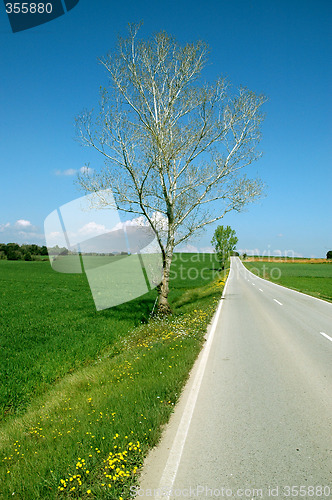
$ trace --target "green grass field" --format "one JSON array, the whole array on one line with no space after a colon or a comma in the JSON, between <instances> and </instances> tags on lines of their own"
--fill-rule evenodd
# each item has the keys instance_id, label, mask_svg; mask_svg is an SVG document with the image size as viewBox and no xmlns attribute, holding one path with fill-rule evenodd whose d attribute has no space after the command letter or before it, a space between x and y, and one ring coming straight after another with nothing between
<instances>
[{"instance_id":1,"label":"green grass field","mask_svg":"<svg viewBox=\"0 0 332 500\"><path fill-rule=\"evenodd\" d=\"M84 274L65 274L54 272L47 262L0 261L0 288L1 304L0 337L1 354L0 361L0 421L6 415L16 413L24 409L33 396L42 393L51 384L69 372L90 363L134 327L147 320L152 309L156 295L155 291L116 307L104 311L96 312L90 290ZM170 295L170 301L175 302L185 289L198 287L211 280L216 263L213 255L176 254L172 270L173 289Z\"/></svg>"},{"instance_id":2,"label":"green grass field","mask_svg":"<svg viewBox=\"0 0 332 500\"><path fill-rule=\"evenodd\" d=\"M2 308L0 343L3 355L0 360L2 419L0 426L0 498L41 499L69 498L128 499L130 486L136 483L139 469L147 452L159 439L162 427L167 421L180 394L191 367L202 345L205 333L223 289L225 279L216 272L217 264L211 255L185 254L177 256L172 267L172 291L169 297L175 314L168 318L148 320L156 295L154 291L129 303L96 313L84 275L57 274L45 262L0 262Z\"/></svg>"},{"instance_id":3,"label":"green grass field","mask_svg":"<svg viewBox=\"0 0 332 500\"><path fill-rule=\"evenodd\" d=\"M251 271L259 276L279 284L325 300L332 301L332 263L306 263L286 262L282 263L277 261L273 262L264 262L256 261L254 262L244 262L245 266Z\"/></svg>"}]
</instances>

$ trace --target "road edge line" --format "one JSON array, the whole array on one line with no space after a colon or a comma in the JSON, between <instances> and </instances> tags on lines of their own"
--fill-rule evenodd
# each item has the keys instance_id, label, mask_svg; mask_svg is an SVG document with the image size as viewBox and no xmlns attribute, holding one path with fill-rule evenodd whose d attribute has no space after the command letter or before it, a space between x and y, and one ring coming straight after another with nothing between
<instances>
[{"instance_id":1,"label":"road edge line","mask_svg":"<svg viewBox=\"0 0 332 500\"><path fill-rule=\"evenodd\" d=\"M320 332L320 334L332 342L332 338L330 336L323 332Z\"/></svg>"},{"instance_id":2,"label":"road edge line","mask_svg":"<svg viewBox=\"0 0 332 500\"><path fill-rule=\"evenodd\" d=\"M203 348L202 355L195 378L188 397L170 452L163 472L159 484L158 490L165 492L162 497L166 500L170 500L171 492L177 474L190 425L204 373L219 318L222 308L224 298L231 273L230 269L218 307L216 311L210 331L206 342Z\"/></svg>"}]
</instances>

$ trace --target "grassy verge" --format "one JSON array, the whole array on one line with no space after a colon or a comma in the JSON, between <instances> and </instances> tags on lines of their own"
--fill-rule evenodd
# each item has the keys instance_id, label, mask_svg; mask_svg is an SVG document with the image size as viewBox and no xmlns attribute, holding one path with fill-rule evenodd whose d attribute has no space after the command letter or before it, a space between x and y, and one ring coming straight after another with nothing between
<instances>
[{"instance_id":1,"label":"grassy verge","mask_svg":"<svg viewBox=\"0 0 332 500\"><path fill-rule=\"evenodd\" d=\"M206 261L195 264L191 261L181 278L177 271L173 279L178 281L178 287L174 287L172 302L174 310L173 316L163 320L154 319L127 330L126 335L119 336L92 361L68 374L45 391L32 399L23 415L5 420L0 429L0 498L41 499L68 498L128 499L130 486L135 484L139 469L149 448L158 442L163 424L167 422L204 340L204 335L224 286L224 275L211 280L214 264ZM182 286L183 280L187 280L187 287ZM195 266L199 273L193 271Z\"/></svg>"},{"instance_id":2,"label":"grassy verge","mask_svg":"<svg viewBox=\"0 0 332 500\"><path fill-rule=\"evenodd\" d=\"M331 263L311 262L313 263L293 262L281 262L275 261L271 262L261 261L248 262L244 261L244 265L252 272L263 278L270 280L281 285L328 301L332 301L332 267Z\"/></svg>"}]
</instances>

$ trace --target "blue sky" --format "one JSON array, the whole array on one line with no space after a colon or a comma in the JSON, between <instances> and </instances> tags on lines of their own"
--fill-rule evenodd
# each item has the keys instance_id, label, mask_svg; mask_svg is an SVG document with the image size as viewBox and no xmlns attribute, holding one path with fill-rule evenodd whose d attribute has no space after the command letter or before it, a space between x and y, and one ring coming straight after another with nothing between
<instances>
[{"instance_id":1,"label":"blue sky","mask_svg":"<svg viewBox=\"0 0 332 500\"><path fill-rule=\"evenodd\" d=\"M264 107L266 114L260 148L264 153L263 157L246 171L249 176L259 176L267 186L266 197L243 213L228 214L221 223L230 225L235 229L239 239L238 248L268 253L292 251L297 255L323 257L332 247L331 194L332 181L331 170L331 33L332 3L328 0L263 0L199 0L141 1L80 0L79 4L65 15L39 27L13 34L3 5L0 6L1 73L0 88L1 131L0 150L1 179L0 188L0 242L43 242L43 223L46 216L56 208L82 195L74 183L75 173L88 162L97 171L103 160L90 149L81 147L75 140L74 118L85 108L91 108L97 104L99 87L107 82L105 72L97 59L114 47L118 32L125 34L127 22L145 21L141 33L145 37L162 29L172 34L182 43L203 39L211 46L210 61L202 76L207 80L214 80L221 74L226 75L235 87L243 85L258 93L264 93L269 99ZM191 244L201 249L209 246L214 230L213 226Z\"/></svg>"}]
</instances>

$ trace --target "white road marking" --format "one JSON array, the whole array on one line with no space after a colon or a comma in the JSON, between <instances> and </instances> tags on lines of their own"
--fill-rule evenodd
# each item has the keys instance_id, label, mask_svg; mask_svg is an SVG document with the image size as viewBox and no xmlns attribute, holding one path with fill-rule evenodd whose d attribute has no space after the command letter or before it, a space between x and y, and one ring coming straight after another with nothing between
<instances>
[{"instance_id":1,"label":"white road marking","mask_svg":"<svg viewBox=\"0 0 332 500\"><path fill-rule=\"evenodd\" d=\"M258 289L262 292L264 291L260 288Z\"/></svg>"},{"instance_id":2,"label":"white road marking","mask_svg":"<svg viewBox=\"0 0 332 500\"><path fill-rule=\"evenodd\" d=\"M255 283L252 283L253 286L256 286Z\"/></svg>"},{"instance_id":3,"label":"white road marking","mask_svg":"<svg viewBox=\"0 0 332 500\"><path fill-rule=\"evenodd\" d=\"M256 278L257 278L265 282L265 284L268 283L269 285L273 285L277 287L279 287L289 292L299 294L307 298L313 299L321 302L325 304L329 304L330 306L329 302L326 301L317 297L312 296L284 286L267 280L258 276L254 274L246 268L242 262L240 262L240 266L241 264L245 270L246 269L249 274Z\"/></svg>"},{"instance_id":4,"label":"white road marking","mask_svg":"<svg viewBox=\"0 0 332 500\"><path fill-rule=\"evenodd\" d=\"M282 306L283 304L276 299L273 299L275 302Z\"/></svg>"},{"instance_id":5,"label":"white road marking","mask_svg":"<svg viewBox=\"0 0 332 500\"><path fill-rule=\"evenodd\" d=\"M328 335L323 332L320 332L321 336L322 335L332 342L332 338Z\"/></svg>"},{"instance_id":6,"label":"white road marking","mask_svg":"<svg viewBox=\"0 0 332 500\"><path fill-rule=\"evenodd\" d=\"M171 492L178 470L190 425L197 399L199 391L207 363L209 354L223 303L221 299L218 308L207 340L204 349L188 399L171 448L166 465L160 480L159 487L159 491L163 491L168 492L168 495L163 495L163 500L169 500ZM228 283L228 279L223 290L222 299L224 298Z\"/></svg>"}]
</instances>

